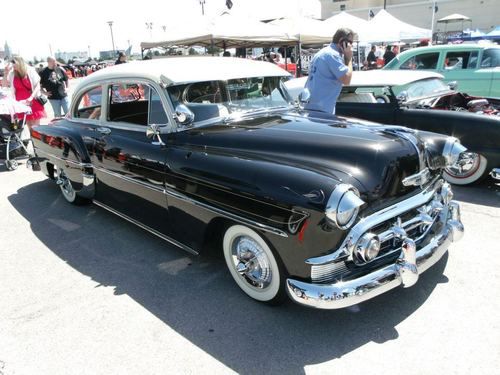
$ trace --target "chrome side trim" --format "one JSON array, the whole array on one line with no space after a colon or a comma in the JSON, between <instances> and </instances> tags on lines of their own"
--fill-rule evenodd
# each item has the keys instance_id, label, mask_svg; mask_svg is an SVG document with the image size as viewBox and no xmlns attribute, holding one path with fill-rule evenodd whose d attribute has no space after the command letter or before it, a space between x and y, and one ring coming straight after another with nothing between
<instances>
[{"instance_id":1,"label":"chrome side trim","mask_svg":"<svg viewBox=\"0 0 500 375\"><path fill-rule=\"evenodd\" d=\"M53 154L47 152L40 149L36 149L36 154L40 153L50 158L53 158L62 162L71 164L78 167L85 168L93 168L93 166L91 163L87 163L77 162L73 160L67 158L61 157L59 157Z\"/></svg>"},{"instance_id":2,"label":"chrome side trim","mask_svg":"<svg viewBox=\"0 0 500 375\"><path fill-rule=\"evenodd\" d=\"M94 170L107 174L114 177L122 179L128 182L133 183L142 187L152 190L156 192L165 193L165 189L151 185L139 180L136 180L127 176L122 175L118 173L110 171L100 167L94 167Z\"/></svg>"},{"instance_id":3,"label":"chrome side trim","mask_svg":"<svg viewBox=\"0 0 500 375\"><path fill-rule=\"evenodd\" d=\"M226 211L224 210L196 200L167 187L166 189L154 187L143 182L136 180L130 178L95 166L96 170L103 172L118 178L124 179L125 181L137 184L144 188L148 188L157 192L161 192L169 196L173 197L202 208L235 221L257 229L287 238L288 234L280 229L249 219L243 217Z\"/></svg>"},{"instance_id":4,"label":"chrome side trim","mask_svg":"<svg viewBox=\"0 0 500 375\"><path fill-rule=\"evenodd\" d=\"M168 242L194 255L200 255L197 251L175 240L136 220L98 201L94 199L93 203L102 208L134 224L147 231Z\"/></svg>"},{"instance_id":5,"label":"chrome side trim","mask_svg":"<svg viewBox=\"0 0 500 375\"><path fill-rule=\"evenodd\" d=\"M189 197L176 191L167 188L165 193L171 196L184 201L203 208L214 213L224 216L230 219L257 229L287 238L288 234L280 229L269 226L250 219L245 218L241 216L231 213L221 209L202 202L200 202Z\"/></svg>"},{"instance_id":6,"label":"chrome side trim","mask_svg":"<svg viewBox=\"0 0 500 375\"><path fill-rule=\"evenodd\" d=\"M318 257L309 258L304 262L311 265L321 265L326 264L347 258L351 255L351 249L365 232L369 229L377 225L404 213L412 209L422 206L430 201L437 190L441 187L444 182L441 178L428 186L420 193L414 196L379 211L367 217L363 218L354 226L346 237L339 249L333 253Z\"/></svg>"}]
</instances>

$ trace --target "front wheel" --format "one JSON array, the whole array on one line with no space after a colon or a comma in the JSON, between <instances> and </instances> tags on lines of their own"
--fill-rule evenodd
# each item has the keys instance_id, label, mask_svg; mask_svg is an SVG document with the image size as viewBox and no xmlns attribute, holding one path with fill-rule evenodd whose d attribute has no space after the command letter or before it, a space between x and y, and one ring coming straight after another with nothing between
<instances>
[{"instance_id":1,"label":"front wheel","mask_svg":"<svg viewBox=\"0 0 500 375\"><path fill-rule=\"evenodd\" d=\"M282 302L285 296L284 277L282 269L270 248L261 236L251 229L241 225L232 225L225 233L223 240L223 250L226 263L231 274L236 283L247 295L256 300L271 304L276 304Z\"/></svg>"},{"instance_id":2,"label":"front wheel","mask_svg":"<svg viewBox=\"0 0 500 375\"><path fill-rule=\"evenodd\" d=\"M463 152L456 163L450 167L446 168L443 173L443 176L445 180L453 184L460 185L468 185L480 181L486 174L487 164L487 159L482 155L472 152Z\"/></svg>"}]
</instances>

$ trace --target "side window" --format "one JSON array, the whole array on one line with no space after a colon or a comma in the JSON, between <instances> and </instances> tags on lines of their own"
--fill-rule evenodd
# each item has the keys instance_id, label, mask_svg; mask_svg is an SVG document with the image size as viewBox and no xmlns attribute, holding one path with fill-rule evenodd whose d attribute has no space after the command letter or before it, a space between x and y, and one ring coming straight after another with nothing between
<instances>
[{"instance_id":1,"label":"side window","mask_svg":"<svg viewBox=\"0 0 500 375\"><path fill-rule=\"evenodd\" d=\"M84 93L80 98L74 114L74 118L89 119L100 119L101 109L102 87L98 86L91 89Z\"/></svg>"},{"instance_id":2,"label":"side window","mask_svg":"<svg viewBox=\"0 0 500 375\"><path fill-rule=\"evenodd\" d=\"M478 59L478 51L477 50L473 51L469 51L447 52L444 61L444 69L449 70L471 69L475 69L477 67Z\"/></svg>"},{"instance_id":3,"label":"side window","mask_svg":"<svg viewBox=\"0 0 500 375\"><path fill-rule=\"evenodd\" d=\"M496 48L498 49L488 49L484 50L481 62L481 68L488 68L499 67L500 65L500 49Z\"/></svg>"},{"instance_id":4,"label":"side window","mask_svg":"<svg viewBox=\"0 0 500 375\"><path fill-rule=\"evenodd\" d=\"M146 126L148 122L149 98L149 93L150 89L147 85L131 83L125 83L123 84L114 84L109 86L109 108L107 116L107 120L111 122L122 122Z\"/></svg>"},{"instance_id":5,"label":"side window","mask_svg":"<svg viewBox=\"0 0 500 375\"><path fill-rule=\"evenodd\" d=\"M400 69L413 70L418 69L416 70L425 69L436 69L439 56L438 52L434 53L425 53L419 54L410 58L403 63L400 67Z\"/></svg>"}]
</instances>

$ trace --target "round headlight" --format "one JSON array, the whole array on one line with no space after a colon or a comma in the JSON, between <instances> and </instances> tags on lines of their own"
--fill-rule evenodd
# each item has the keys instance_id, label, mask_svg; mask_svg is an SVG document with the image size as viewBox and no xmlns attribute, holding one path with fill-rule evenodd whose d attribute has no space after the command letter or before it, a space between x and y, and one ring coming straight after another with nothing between
<instances>
[{"instance_id":1,"label":"round headlight","mask_svg":"<svg viewBox=\"0 0 500 375\"><path fill-rule=\"evenodd\" d=\"M459 158L461 153L467 150L464 146L460 144L459 140L453 137L449 137L446 141L445 145L443 149L443 156L446 161L446 166L451 166L457 162Z\"/></svg>"},{"instance_id":2,"label":"round headlight","mask_svg":"<svg viewBox=\"0 0 500 375\"><path fill-rule=\"evenodd\" d=\"M356 245L355 250L355 254L357 259L362 262L366 263L372 261L378 254L380 250L380 240L378 236L372 233L366 233L359 239Z\"/></svg>"},{"instance_id":3,"label":"round headlight","mask_svg":"<svg viewBox=\"0 0 500 375\"><path fill-rule=\"evenodd\" d=\"M328 201L325 213L328 219L340 229L347 229L352 225L356 218L360 208L364 203L364 201L360 199L358 191L352 186L348 184L339 184L332 193Z\"/></svg>"}]
</instances>

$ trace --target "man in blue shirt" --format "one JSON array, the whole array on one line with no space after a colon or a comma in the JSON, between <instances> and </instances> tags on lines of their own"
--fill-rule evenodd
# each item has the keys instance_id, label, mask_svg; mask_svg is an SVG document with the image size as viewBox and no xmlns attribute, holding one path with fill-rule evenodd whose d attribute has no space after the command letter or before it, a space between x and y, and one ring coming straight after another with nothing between
<instances>
[{"instance_id":1,"label":"man in blue shirt","mask_svg":"<svg viewBox=\"0 0 500 375\"><path fill-rule=\"evenodd\" d=\"M353 39L355 34L352 30L345 28L341 28L336 31L333 37L331 45L325 47L316 54L313 59L309 71L309 76L305 86L308 90L310 95L308 102L305 106L305 109L318 111L335 114L335 105L343 84L348 86L352 77L352 49Z\"/></svg>"}]
</instances>

